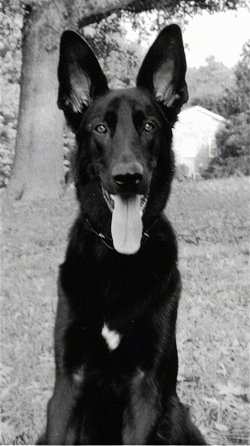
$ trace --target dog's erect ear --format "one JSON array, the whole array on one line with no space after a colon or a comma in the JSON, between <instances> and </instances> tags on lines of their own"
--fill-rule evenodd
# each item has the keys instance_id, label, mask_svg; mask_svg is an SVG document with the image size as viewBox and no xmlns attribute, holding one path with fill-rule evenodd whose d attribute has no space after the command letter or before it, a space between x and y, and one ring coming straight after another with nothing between
<instances>
[{"instance_id":1,"label":"dog's erect ear","mask_svg":"<svg viewBox=\"0 0 250 446\"><path fill-rule=\"evenodd\" d=\"M167 115L172 117L171 121L175 121L178 113L182 106L188 99L187 85L185 81L186 65L186 61L183 44L181 31L178 25L172 24L163 29L147 53L140 69L137 79L137 86L148 89L154 94L157 101L166 107Z\"/></svg>"},{"instance_id":2,"label":"dog's erect ear","mask_svg":"<svg viewBox=\"0 0 250 446\"><path fill-rule=\"evenodd\" d=\"M108 89L107 80L92 50L79 34L73 31L68 30L62 34L60 46L60 54L58 70L59 87L58 100L58 107L64 111L66 119L73 131L77 131L80 125L82 114L90 104L91 99L106 92Z\"/></svg>"}]
</instances>

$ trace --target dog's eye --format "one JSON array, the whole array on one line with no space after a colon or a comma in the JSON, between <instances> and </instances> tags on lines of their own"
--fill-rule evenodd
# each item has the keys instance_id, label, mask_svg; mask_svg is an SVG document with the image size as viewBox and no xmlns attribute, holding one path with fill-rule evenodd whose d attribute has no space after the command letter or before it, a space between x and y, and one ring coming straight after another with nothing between
<instances>
[{"instance_id":1,"label":"dog's eye","mask_svg":"<svg viewBox=\"0 0 250 446\"><path fill-rule=\"evenodd\" d=\"M148 121L144 123L144 125L143 129L147 132L151 132L155 129L155 125L151 122Z\"/></svg>"},{"instance_id":2,"label":"dog's eye","mask_svg":"<svg viewBox=\"0 0 250 446\"><path fill-rule=\"evenodd\" d=\"M100 124L95 127L95 131L98 133L103 133L101 134L107 133L107 128L104 124Z\"/></svg>"}]
</instances>

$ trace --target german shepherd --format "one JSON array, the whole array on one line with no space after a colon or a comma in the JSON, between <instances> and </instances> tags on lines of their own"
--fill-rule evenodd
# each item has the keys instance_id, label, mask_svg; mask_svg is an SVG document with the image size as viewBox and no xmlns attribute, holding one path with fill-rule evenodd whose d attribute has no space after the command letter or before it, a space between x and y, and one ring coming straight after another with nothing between
<instances>
[{"instance_id":1,"label":"german shepherd","mask_svg":"<svg viewBox=\"0 0 250 446\"><path fill-rule=\"evenodd\" d=\"M61 39L58 73L59 83L58 107L63 110L68 123L75 133L77 142L76 167L76 187L80 210L71 232L65 260L59 270L59 297L55 330L55 348L56 376L53 396L49 402L45 444L205 444L204 438L190 419L188 410L180 401L176 392L178 362L176 342L176 321L181 282L177 264L177 242L171 225L163 213L169 194L174 171L174 158L172 150L172 129L182 105L188 100L187 86L185 81L186 63L180 27L173 24L164 28L147 53L137 76L135 88L110 90L105 76L92 50L79 34L65 30Z\"/></svg>"}]
</instances>

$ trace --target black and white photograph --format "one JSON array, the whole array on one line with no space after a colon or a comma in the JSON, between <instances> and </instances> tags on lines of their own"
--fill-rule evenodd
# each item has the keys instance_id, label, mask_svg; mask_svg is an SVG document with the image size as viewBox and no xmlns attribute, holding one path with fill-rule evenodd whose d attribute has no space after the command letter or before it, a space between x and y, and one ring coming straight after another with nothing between
<instances>
[{"instance_id":1,"label":"black and white photograph","mask_svg":"<svg viewBox=\"0 0 250 446\"><path fill-rule=\"evenodd\" d=\"M0 339L0 445L248 445L250 441L249 285L250 225L250 8L248 0L0 0Z\"/></svg>"}]
</instances>

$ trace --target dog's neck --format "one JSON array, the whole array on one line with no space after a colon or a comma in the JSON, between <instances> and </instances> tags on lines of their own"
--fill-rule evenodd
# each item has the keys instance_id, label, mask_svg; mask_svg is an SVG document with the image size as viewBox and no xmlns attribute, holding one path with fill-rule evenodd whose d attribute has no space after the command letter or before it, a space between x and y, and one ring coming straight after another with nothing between
<instances>
[{"instance_id":1,"label":"dog's neck","mask_svg":"<svg viewBox=\"0 0 250 446\"><path fill-rule=\"evenodd\" d=\"M81 212L89 228L104 245L110 249L115 251L115 249L113 243L112 238L102 232L97 231L90 220L89 216L83 208L81 208ZM144 231L142 236L141 245L144 245L150 238L151 237L150 233L152 229L156 223L159 219L159 217L157 217L149 227Z\"/></svg>"}]
</instances>

